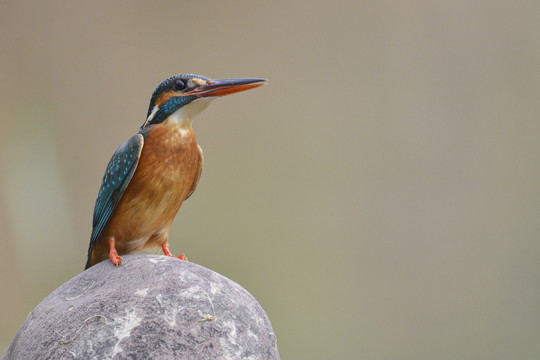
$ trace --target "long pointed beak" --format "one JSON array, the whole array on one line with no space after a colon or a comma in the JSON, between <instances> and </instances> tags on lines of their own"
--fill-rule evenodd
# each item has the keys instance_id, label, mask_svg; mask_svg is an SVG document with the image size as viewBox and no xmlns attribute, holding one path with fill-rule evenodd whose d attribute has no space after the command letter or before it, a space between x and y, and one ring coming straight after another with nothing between
<instances>
[{"instance_id":1,"label":"long pointed beak","mask_svg":"<svg viewBox=\"0 0 540 360\"><path fill-rule=\"evenodd\" d=\"M210 80L206 85L202 85L184 95L196 95L198 98L228 95L262 86L266 84L267 80L266 79L252 78L241 78L237 79L232 79Z\"/></svg>"}]
</instances>

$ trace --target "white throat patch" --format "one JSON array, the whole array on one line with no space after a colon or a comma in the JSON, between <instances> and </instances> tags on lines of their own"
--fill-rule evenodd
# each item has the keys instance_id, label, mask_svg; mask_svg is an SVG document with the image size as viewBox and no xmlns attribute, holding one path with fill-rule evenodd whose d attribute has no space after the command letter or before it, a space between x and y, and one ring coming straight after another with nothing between
<instances>
[{"instance_id":1,"label":"white throat patch","mask_svg":"<svg viewBox=\"0 0 540 360\"><path fill-rule=\"evenodd\" d=\"M183 127L191 123L192 119L201 112L208 107L208 106L214 99L214 97L207 97L194 100L190 103L182 107L169 116L166 121L174 124Z\"/></svg>"}]
</instances>

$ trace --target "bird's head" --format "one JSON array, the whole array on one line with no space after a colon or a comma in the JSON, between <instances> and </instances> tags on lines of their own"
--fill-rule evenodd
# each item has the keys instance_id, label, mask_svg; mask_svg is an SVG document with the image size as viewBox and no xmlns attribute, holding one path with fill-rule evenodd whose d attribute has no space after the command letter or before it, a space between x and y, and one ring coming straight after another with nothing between
<instances>
[{"instance_id":1,"label":"bird's head","mask_svg":"<svg viewBox=\"0 0 540 360\"><path fill-rule=\"evenodd\" d=\"M266 79L251 78L229 79L215 80L201 75L189 74L181 74L169 78L160 84L153 93L147 115L147 118L141 128L145 128L146 126L161 123L169 119L173 121L180 122L190 123L192 118L205 109L213 99L217 97L231 94L247 90L261 86L266 83Z\"/></svg>"}]
</instances>

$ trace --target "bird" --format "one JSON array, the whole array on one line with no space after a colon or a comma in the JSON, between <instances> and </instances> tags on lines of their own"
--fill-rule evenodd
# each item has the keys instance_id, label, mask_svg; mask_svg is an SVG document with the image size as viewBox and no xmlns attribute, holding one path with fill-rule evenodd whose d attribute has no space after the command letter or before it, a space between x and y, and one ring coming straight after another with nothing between
<instances>
[{"instance_id":1,"label":"bird","mask_svg":"<svg viewBox=\"0 0 540 360\"><path fill-rule=\"evenodd\" d=\"M122 255L154 247L160 247L165 255L171 256L168 239L170 227L183 202L191 196L197 187L203 166L203 152L197 141L192 126L192 119L206 108L215 98L255 88L264 85L268 80L260 78L212 79L205 76L193 74L179 74L171 77L162 82L152 94L146 118L138 133L118 147L107 166L95 204L93 216L92 228L85 270L102 261L110 259L115 266L122 265ZM184 260L188 260L182 253L178 258Z\"/></svg>"}]
</instances>

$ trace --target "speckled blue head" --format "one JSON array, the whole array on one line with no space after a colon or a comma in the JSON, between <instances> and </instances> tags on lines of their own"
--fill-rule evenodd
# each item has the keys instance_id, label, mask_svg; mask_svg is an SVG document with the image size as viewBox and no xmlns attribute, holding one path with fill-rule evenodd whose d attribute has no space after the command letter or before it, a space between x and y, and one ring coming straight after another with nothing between
<instances>
[{"instance_id":1,"label":"speckled blue head","mask_svg":"<svg viewBox=\"0 0 540 360\"><path fill-rule=\"evenodd\" d=\"M266 79L257 79L253 78L245 79L232 79L214 80L201 75L191 74L180 74L169 78L160 84L155 90L151 98L146 120L142 127L142 129L149 125L158 124L163 122L174 113L183 107L200 98L210 98L227 95L257 87L266 83ZM201 111L204 107L198 109L197 113Z\"/></svg>"},{"instance_id":2,"label":"speckled blue head","mask_svg":"<svg viewBox=\"0 0 540 360\"><path fill-rule=\"evenodd\" d=\"M150 102L147 114L147 119L142 127L163 122L169 116L182 107L188 104L198 97L194 94L187 94L197 87L208 83L210 79L202 75L190 74L179 74L171 77L167 79L158 86L153 93Z\"/></svg>"}]
</instances>

